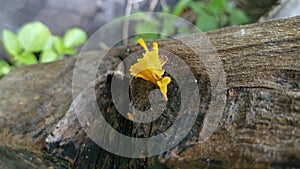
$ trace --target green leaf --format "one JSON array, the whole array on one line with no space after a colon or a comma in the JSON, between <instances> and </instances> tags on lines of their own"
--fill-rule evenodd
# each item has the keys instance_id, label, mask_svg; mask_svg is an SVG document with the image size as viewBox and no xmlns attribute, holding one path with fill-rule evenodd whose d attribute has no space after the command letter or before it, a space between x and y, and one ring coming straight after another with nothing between
<instances>
[{"instance_id":1,"label":"green leaf","mask_svg":"<svg viewBox=\"0 0 300 169\"><path fill-rule=\"evenodd\" d=\"M22 48L18 40L17 35L16 35L12 32L8 30L3 30L2 34L3 38L3 44L5 48L9 54L15 56L20 54L22 50Z\"/></svg>"},{"instance_id":2,"label":"green leaf","mask_svg":"<svg viewBox=\"0 0 300 169\"><path fill-rule=\"evenodd\" d=\"M199 16L196 22L196 26L202 31L206 32L207 31L213 30L218 28L218 22L217 18L209 15L205 13L203 13L203 14Z\"/></svg>"},{"instance_id":3,"label":"green leaf","mask_svg":"<svg viewBox=\"0 0 300 169\"><path fill-rule=\"evenodd\" d=\"M60 37L56 37L54 41L54 48L59 54L63 54L65 49L65 46L63 41Z\"/></svg>"},{"instance_id":4,"label":"green leaf","mask_svg":"<svg viewBox=\"0 0 300 169\"><path fill-rule=\"evenodd\" d=\"M4 75L5 74L6 74L11 71L12 68L11 67L6 61L2 60L0 60L0 76Z\"/></svg>"},{"instance_id":5,"label":"green leaf","mask_svg":"<svg viewBox=\"0 0 300 169\"><path fill-rule=\"evenodd\" d=\"M226 25L228 25L229 17L230 16L224 15L220 15L219 18L219 23L220 25L218 26L223 27Z\"/></svg>"},{"instance_id":6,"label":"green leaf","mask_svg":"<svg viewBox=\"0 0 300 169\"><path fill-rule=\"evenodd\" d=\"M75 48L71 47L69 48L65 48L64 50L64 54L71 55L73 55L77 53L77 50Z\"/></svg>"},{"instance_id":7,"label":"green leaf","mask_svg":"<svg viewBox=\"0 0 300 169\"><path fill-rule=\"evenodd\" d=\"M203 10L207 7L201 2L191 2L190 1L189 6L192 10L198 14L198 18L202 13L205 13L205 10Z\"/></svg>"},{"instance_id":8,"label":"green leaf","mask_svg":"<svg viewBox=\"0 0 300 169\"><path fill-rule=\"evenodd\" d=\"M191 0L180 0L176 5L172 13L174 15L179 16L188 5L189 4Z\"/></svg>"},{"instance_id":9,"label":"green leaf","mask_svg":"<svg viewBox=\"0 0 300 169\"><path fill-rule=\"evenodd\" d=\"M43 50L46 50L53 49L54 45L54 41L56 36L52 36L52 34L48 39L47 43L45 45L43 48Z\"/></svg>"},{"instance_id":10,"label":"green leaf","mask_svg":"<svg viewBox=\"0 0 300 169\"><path fill-rule=\"evenodd\" d=\"M157 35L159 34L149 33L142 33L144 34L140 34L136 35L135 39L136 41L140 38L144 39L146 41L150 41L159 39L163 39L163 36Z\"/></svg>"},{"instance_id":11,"label":"green leaf","mask_svg":"<svg viewBox=\"0 0 300 169\"><path fill-rule=\"evenodd\" d=\"M60 59L61 58L60 55L58 55L55 51L51 50L46 50L42 52L40 58L39 62L40 61L42 63L52 62Z\"/></svg>"},{"instance_id":12,"label":"green leaf","mask_svg":"<svg viewBox=\"0 0 300 169\"><path fill-rule=\"evenodd\" d=\"M36 57L33 53L28 51L24 51L22 54L16 57L16 61L17 65L27 65L36 64L38 62Z\"/></svg>"},{"instance_id":13,"label":"green leaf","mask_svg":"<svg viewBox=\"0 0 300 169\"><path fill-rule=\"evenodd\" d=\"M175 32L175 28L174 23L175 19L163 19L162 29L161 30L161 34L166 35L173 35Z\"/></svg>"},{"instance_id":14,"label":"green leaf","mask_svg":"<svg viewBox=\"0 0 300 169\"><path fill-rule=\"evenodd\" d=\"M85 32L81 29L77 28L71 28L73 29L69 29L65 34L63 39L64 43L64 44L66 48L73 47L83 44L87 40L87 36Z\"/></svg>"},{"instance_id":15,"label":"green leaf","mask_svg":"<svg viewBox=\"0 0 300 169\"><path fill-rule=\"evenodd\" d=\"M245 24L249 22L249 19L243 11L237 9L229 11L230 15L230 21L232 25L238 25Z\"/></svg>"},{"instance_id":16,"label":"green leaf","mask_svg":"<svg viewBox=\"0 0 300 169\"><path fill-rule=\"evenodd\" d=\"M219 15L223 13L227 4L227 1L225 0L211 0L209 4L208 3L207 8L212 14L216 15Z\"/></svg>"},{"instance_id":17,"label":"green leaf","mask_svg":"<svg viewBox=\"0 0 300 169\"><path fill-rule=\"evenodd\" d=\"M46 26L40 22L32 22L25 25L19 30L18 37L21 44L24 49L28 51L34 52L38 52L42 50L47 43L49 38L51 34L50 31L47 26Z\"/></svg>"},{"instance_id":18,"label":"green leaf","mask_svg":"<svg viewBox=\"0 0 300 169\"><path fill-rule=\"evenodd\" d=\"M154 19L151 20L151 21L139 23L140 24L136 24L135 29L136 33L138 34L149 33L153 33L158 32L159 26L160 25L158 20Z\"/></svg>"},{"instance_id":19,"label":"green leaf","mask_svg":"<svg viewBox=\"0 0 300 169\"><path fill-rule=\"evenodd\" d=\"M162 7L162 13L171 13L170 10L170 6L169 5L165 5L163 6Z\"/></svg>"}]
</instances>

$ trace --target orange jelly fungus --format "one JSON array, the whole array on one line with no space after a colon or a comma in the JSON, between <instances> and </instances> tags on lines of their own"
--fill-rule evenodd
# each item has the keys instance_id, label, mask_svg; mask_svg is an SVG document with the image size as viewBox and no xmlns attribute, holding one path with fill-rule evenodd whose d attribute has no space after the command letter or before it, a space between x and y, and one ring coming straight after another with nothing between
<instances>
[{"instance_id":1,"label":"orange jelly fungus","mask_svg":"<svg viewBox=\"0 0 300 169\"><path fill-rule=\"evenodd\" d=\"M168 100L167 97L167 85L171 82L171 78L167 76L166 77L162 77L165 71L162 67L167 62L166 58L160 57L162 58L159 57L158 52L158 45L155 41L153 44L153 47L151 51L149 51L143 39L139 39L138 42L145 50L145 53L143 53L143 57L139 59L137 59L137 63L131 66L129 71L132 76L139 77L144 79L150 81L160 88L160 90L166 102Z\"/></svg>"}]
</instances>

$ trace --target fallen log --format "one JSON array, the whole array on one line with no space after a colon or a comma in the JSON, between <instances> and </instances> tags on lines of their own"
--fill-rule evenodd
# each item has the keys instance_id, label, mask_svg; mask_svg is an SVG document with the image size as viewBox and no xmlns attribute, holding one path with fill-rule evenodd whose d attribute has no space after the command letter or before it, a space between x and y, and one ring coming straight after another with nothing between
<instances>
[{"instance_id":1,"label":"fallen log","mask_svg":"<svg viewBox=\"0 0 300 169\"><path fill-rule=\"evenodd\" d=\"M83 105L93 107L83 93L74 100L71 107L70 87L74 60L70 59L46 65L37 65L46 69L58 66L59 72L52 72L47 76L46 72L37 71L21 80L14 77L26 70L37 69L33 67L21 68L0 80L1 100L8 100L0 102L1 128L0 147L9 147L9 151L5 148L1 151L6 153L11 152L18 157L18 150L24 150L38 155L45 154L45 140L47 151L69 162L75 168L200 168L300 168L300 162L300 62L299 58L300 50L300 17L287 18L258 24L225 28L220 30L210 32L206 34L215 48L222 62L226 78L226 88L221 95L226 95L226 104L217 128L207 140L200 142L199 137L202 129L206 127L205 120L211 101L211 80L204 65L194 55L191 49L199 48L199 44L192 40L197 39L197 35L184 37L189 45L184 45L178 41L173 39L158 41L159 47L177 55L189 65L197 80L200 94L200 112L192 128L184 139L174 147L166 152L153 157L142 157L138 159L117 156L102 149L84 132L85 127L79 123L75 109ZM140 125L135 124L118 113L112 101L109 88L113 78L113 74L102 73L96 84L86 88L96 90L97 103L106 119L118 131L129 136L150 137L167 129L176 117L176 108L180 107L178 100L180 93L176 92L176 84L171 84L168 95L170 104L166 108L175 107L153 123ZM155 86L138 79L131 81L131 96L135 106L142 110L149 108L149 102L146 97L139 100L141 96L149 94ZM129 54L139 50L138 46L112 48L109 55L110 68L115 68L120 60L124 59ZM41 88L22 87L26 80L32 80L38 76L45 77L34 82ZM87 62L91 62L97 58L97 52L86 53ZM27 90L38 95L43 99L36 99L31 95L22 91ZM114 139L104 135L100 135L104 139ZM12 84L18 85L15 89L10 89ZM19 97L15 99L7 99L14 95ZM55 163L51 164L48 159L47 164L55 167ZM96 114L91 113L91 117L97 117ZM55 101L57 97L62 97L59 101Z\"/></svg>"}]
</instances>

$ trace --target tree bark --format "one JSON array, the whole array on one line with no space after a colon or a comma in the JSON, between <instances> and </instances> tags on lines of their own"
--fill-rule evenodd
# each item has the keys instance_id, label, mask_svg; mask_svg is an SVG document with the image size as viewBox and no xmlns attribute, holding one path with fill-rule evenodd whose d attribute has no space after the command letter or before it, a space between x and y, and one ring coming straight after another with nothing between
<instances>
[{"instance_id":1,"label":"tree bark","mask_svg":"<svg viewBox=\"0 0 300 169\"><path fill-rule=\"evenodd\" d=\"M0 102L1 128L0 150L5 157L14 156L18 159L24 159L20 152L22 150L35 157L45 153L44 147L45 143L48 152L69 162L74 168L212 168L300 168L300 42L300 16L268 22L227 28L206 33L212 44L215 48L221 61L226 77L226 89L221 93L226 95L226 104L220 120L216 129L206 141L199 143L200 132L206 127L205 122L212 99L211 95L213 84L205 65L196 55L192 49L200 48L197 35L183 37L180 41L172 39L158 41L159 49L167 50L180 57L190 68L197 80L197 84L201 95L199 108L200 112L193 127L182 141L170 150L157 156L137 159L121 157L110 153L102 149L89 138L84 131L85 126L80 125L75 110L82 105L89 106L88 98L83 94L78 96L71 105L71 75L75 59L70 59L50 64L37 66L45 69L57 66L60 71L47 76L34 67L21 68L0 80L1 100L9 100ZM86 89L95 89L98 106L108 122L118 131L129 136L150 137L167 129L177 117L176 110L180 107L178 87L175 83L171 83L168 90L169 100L167 106L168 111L156 121L150 124L138 125L121 116L117 111L111 99L110 86L113 74L100 71L96 86L92 85ZM131 83L131 96L133 103L139 109L144 110L149 107L149 101L146 97L155 86L140 79L133 79ZM132 46L112 48L109 53L110 68L115 68L121 60L129 54L142 49L136 45ZM42 87L37 90L17 83L26 83L12 77L19 75L25 70L35 69L35 73L27 76L27 81L35 79L38 75L45 78L34 82ZM97 52L86 53L87 62L93 62L97 57ZM61 159L49 160L45 157L41 157L46 161L44 168L57 165L54 161ZM24 88L38 95L44 99L37 99L30 94L23 93ZM10 89L7 84L18 84L17 91ZM210 50L204 54L210 62ZM213 67L214 72L219 72L220 67ZM112 139L107 135L100 135L104 139ZM8 99L17 94L18 98L14 99ZM38 161L32 161L33 165L38 165ZM57 96L62 98L56 103ZM54 106L47 107L47 103ZM184 45L182 41L189 42ZM4 166L3 159L0 164Z\"/></svg>"}]
</instances>

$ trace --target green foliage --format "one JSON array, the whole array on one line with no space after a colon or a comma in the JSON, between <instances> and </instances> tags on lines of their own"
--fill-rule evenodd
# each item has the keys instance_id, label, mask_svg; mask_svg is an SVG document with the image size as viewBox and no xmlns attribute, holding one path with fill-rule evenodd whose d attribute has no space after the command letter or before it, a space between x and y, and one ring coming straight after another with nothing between
<instances>
[{"instance_id":1,"label":"green foliage","mask_svg":"<svg viewBox=\"0 0 300 169\"><path fill-rule=\"evenodd\" d=\"M249 22L249 19L243 11L236 9L232 8L234 7L227 6L226 9L228 13L229 11L230 16L229 21L230 19L231 24L234 25L244 24Z\"/></svg>"},{"instance_id":2,"label":"green foliage","mask_svg":"<svg viewBox=\"0 0 300 169\"><path fill-rule=\"evenodd\" d=\"M44 63L49 62L55 61L60 59L61 57L60 55L53 50L49 49L48 50L44 50L41 54L40 58L40 62Z\"/></svg>"},{"instance_id":3,"label":"green foliage","mask_svg":"<svg viewBox=\"0 0 300 169\"><path fill-rule=\"evenodd\" d=\"M196 26L202 31L208 31L220 28L229 25L238 25L245 24L249 22L248 18L244 12L229 5L228 1L226 0L212 0L208 3L193 0L185 4L185 9L189 9L193 10L197 15ZM181 13L184 10L183 8L182 11L178 11L177 13ZM187 0L183 0L181 1L185 1Z\"/></svg>"},{"instance_id":4,"label":"green foliage","mask_svg":"<svg viewBox=\"0 0 300 169\"><path fill-rule=\"evenodd\" d=\"M136 16L136 20L139 21L135 26L135 30L136 34L139 34L134 38L138 39L139 38L143 38L144 40L148 40L163 39L167 38L167 35L171 35L175 33L177 30L174 25L175 18L173 19L164 17L164 14L160 14L159 12L157 17L149 16L143 16L146 14L142 13L137 13ZM168 11L168 8L165 8L165 11ZM158 32L160 32L160 34L155 34ZM146 17L146 21L145 19Z\"/></svg>"},{"instance_id":5,"label":"green foliage","mask_svg":"<svg viewBox=\"0 0 300 169\"><path fill-rule=\"evenodd\" d=\"M50 31L47 26L39 22L34 22L26 24L22 27L21 28L18 33L18 38L21 45L24 49L26 51L37 52L41 51L46 44L48 40L51 35Z\"/></svg>"},{"instance_id":6,"label":"green foliage","mask_svg":"<svg viewBox=\"0 0 300 169\"><path fill-rule=\"evenodd\" d=\"M171 12L169 10L165 10L162 12L168 13L179 16L187 10L191 10L195 12L197 18L194 24L202 31L208 31L220 28L225 26L232 25L238 25L245 24L249 22L248 18L244 12L231 6L230 5L227 0L211 0L207 3L195 0L180 0ZM137 38L142 37L146 40L151 40L165 38L165 36L157 35L151 35L147 34L142 36L143 33L156 32L160 32L163 34L173 35L178 34L184 34L190 31L187 29L182 29L179 27L176 28L175 23L174 25L175 20L168 20L161 18L159 19L155 18L151 18L138 23L135 27L136 34L140 34ZM143 19L144 14L140 14L140 17L137 17L137 19Z\"/></svg>"},{"instance_id":7,"label":"green foliage","mask_svg":"<svg viewBox=\"0 0 300 169\"><path fill-rule=\"evenodd\" d=\"M11 69L11 67L6 61L2 60L0 60L0 76L1 76L8 73Z\"/></svg>"},{"instance_id":8,"label":"green foliage","mask_svg":"<svg viewBox=\"0 0 300 169\"><path fill-rule=\"evenodd\" d=\"M0 60L0 76L5 74L9 72L13 67L34 64L40 62L42 63L55 61L61 59L65 55L72 55L77 53L76 46L83 44L87 40L87 36L85 32L78 28L72 28L66 31L66 32L62 38L52 35L48 27L40 22L32 22L28 23L21 27L17 34L14 33L8 30L3 30L2 35L2 41L5 49L9 57L8 59L9 63L4 60Z\"/></svg>"},{"instance_id":9,"label":"green foliage","mask_svg":"<svg viewBox=\"0 0 300 169\"><path fill-rule=\"evenodd\" d=\"M22 48L19 42L18 41L18 37L12 32L8 30L4 30L2 34L3 34L3 44L7 51L10 55L16 56L21 53L22 49Z\"/></svg>"},{"instance_id":10,"label":"green foliage","mask_svg":"<svg viewBox=\"0 0 300 169\"><path fill-rule=\"evenodd\" d=\"M69 48L83 44L86 40L87 38L86 33L82 30L78 28L71 28L73 29L69 29L65 34L63 40L65 48Z\"/></svg>"},{"instance_id":11,"label":"green foliage","mask_svg":"<svg viewBox=\"0 0 300 169\"><path fill-rule=\"evenodd\" d=\"M189 3L191 3L191 0L180 0L176 5L173 10L172 14L178 16L180 15L182 11L186 8Z\"/></svg>"},{"instance_id":12,"label":"green foliage","mask_svg":"<svg viewBox=\"0 0 300 169\"><path fill-rule=\"evenodd\" d=\"M157 32L160 26L161 25L157 19L150 16L142 12L137 12L132 18L133 20L138 21L138 24L135 25L135 29L134 27L136 33L139 34L136 38L135 36L136 39L140 38L144 38L148 40L160 39L161 38L160 35L156 34L153 34L153 32Z\"/></svg>"},{"instance_id":13,"label":"green foliage","mask_svg":"<svg viewBox=\"0 0 300 169\"><path fill-rule=\"evenodd\" d=\"M36 64L38 62L36 57L32 52L28 51L24 51L21 55L16 56L15 59L16 65L27 65Z\"/></svg>"}]
</instances>

